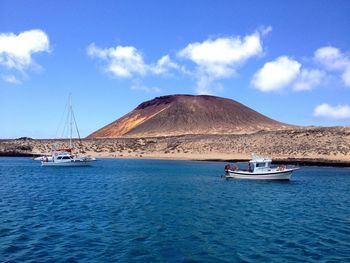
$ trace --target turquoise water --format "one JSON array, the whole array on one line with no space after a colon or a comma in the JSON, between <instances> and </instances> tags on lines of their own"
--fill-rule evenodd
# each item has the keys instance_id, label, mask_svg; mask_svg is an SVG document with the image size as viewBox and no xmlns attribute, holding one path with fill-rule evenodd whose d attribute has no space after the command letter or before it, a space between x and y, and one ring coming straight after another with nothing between
<instances>
[{"instance_id":1,"label":"turquoise water","mask_svg":"<svg viewBox=\"0 0 350 263\"><path fill-rule=\"evenodd\" d=\"M293 174L291 182L270 182L235 180L226 180L220 177L223 173L223 163L205 162L107 159L96 162L92 168L58 168L40 167L40 163L24 158L0 158L0 262L7 262L289 262L350 262L350 168L336 168L304 167Z\"/></svg>"}]
</instances>

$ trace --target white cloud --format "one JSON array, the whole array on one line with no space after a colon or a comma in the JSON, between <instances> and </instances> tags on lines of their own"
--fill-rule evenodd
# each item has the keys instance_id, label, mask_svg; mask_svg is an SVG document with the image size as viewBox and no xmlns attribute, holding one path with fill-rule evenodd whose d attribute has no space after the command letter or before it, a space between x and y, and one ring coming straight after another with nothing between
<instances>
[{"instance_id":1,"label":"white cloud","mask_svg":"<svg viewBox=\"0 0 350 263\"><path fill-rule=\"evenodd\" d=\"M328 69L333 70L337 70L342 69L347 66L348 61L340 51L340 50L336 48L331 46L326 46L328 47L323 47L316 50L314 56L314 58Z\"/></svg>"},{"instance_id":2,"label":"white cloud","mask_svg":"<svg viewBox=\"0 0 350 263\"><path fill-rule=\"evenodd\" d=\"M269 34L272 30L272 26L267 26L269 27L261 27L260 30L262 36L265 36Z\"/></svg>"},{"instance_id":3,"label":"white cloud","mask_svg":"<svg viewBox=\"0 0 350 263\"><path fill-rule=\"evenodd\" d=\"M6 82L10 83L11 84L21 84L22 82L13 75L2 75L2 79Z\"/></svg>"},{"instance_id":4,"label":"white cloud","mask_svg":"<svg viewBox=\"0 0 350 263\"><path fill-rule=\"evenodd\" d=\"M131 77L133 74L137 74L144 75L147 70L147 66L144 62L142 54L134 47L130 46L118 46L114 48L101 49L97 47L92 43L88 48L87 52L89 56L99 58L107 61L107 71L118 77L125 78Z\"/></svg>"},{"instance_id":5,"label":"white cloud","mask_svg":"<svg viewBox=\"0 0 350 263\"><path fill-rule=\"evenodd\" d=\"M87 53L90 57L97 58L106 63L105 70L115 76L121 78L129 78L137 76L158 75L165 75L170 74L174 71L178 71L184 74L195 77L197 82L197 93L204 94L213 93L213 89L218 90L222 89L222 85L216 82L220 79L229 77L235 74L237 68L247 60L252 57L261 55L263 52L261 37L268 34L272 29L271 27L262 28L253 34L242 37L226 37L211 39L201 42L190 43L183 49L178 52L178 56L192 61L196 65L194 70L189 71L184 65L180 65L172 60L169 55L165 55L153 63L146 63L141 52L132 46L119 46L108 48L99 48L94 44L90 44L87 49Z\"/></svg>"},{"instance_id":6,"label":"white cloud","mask_svg":"<svg viewBox=\"0 0 350 263\"><path fill-rule=\"evenodd\" d=\"M217 79L211 77L204 74L202 75L200 75L197 80L197 84L195 90L197 94L202 95L214 95L216 91L221 91L224 89L222 84L215 81Z\"/></svg>"},{"instance_id":7,"label":"white cloud","mask_svg":"<svg viewBox=\"0 0 350 263\"><path fill-rule=\"evenodd\" d=\"M214 81L232 76L236 71L236 69L250 58L261 55L263 51L261 36L269 33L273 28L269 27L267 28L263 28L261 32L256 32L243 38L239 36L233 37L225 37L213 39L209 39L202 42L189 43L186 47L178 52L178 56L189 60L196 64L195 76L197 80L197 93L204 94L212 93L214 89L221 88L222 86Z\"/></svg>"},{"instance_id":8,"label":"white cloud","mask_svg":"<svg viewBox=\"0 0 350 263\"><path fill-rule=\"evenodd\" d=\"M303 91L310 90L326 81L331 81L334 77L332 72L340 73L340 77L345 86L350 86L350 58L347 54L343 53L337 48L330 46L317 49L314 54L314 59L313 61L317 63L317 68L311 69L305 68L301 63L286 56L282 56L273 61L267 62L253 77L251 84L258 89L264 92L268 92L280 90L291 86L296 91Z\"/></svg>"},{"instance_id":9,"label":"white cloud","mask_svg":"<svg viewBox=\"0 0 350 263\"><path fill-rule=\"evenodd\" d=\"M346 86L350 86L350 67L346 69L341 76L343 81Z\"/></svg>"},{"instance_id":10,"label":"white cloud","mask_svg":"<svg viewBox=\"0 0 350 263\"><path fill-rule=\"evenodd\" d=\"M294 90L299 91L311 90L312 89L317 86L321 83L325 76L325 74L323 71L315 69L307 70L309 69L302 69L296 81L293 86Z\"/></svg>"},{"instance_id":11,"label":"white cloud","mask_svg":"<svg viewBox=\"0 0 350 263\"><path fill-rule=\"evenodd\" d=\"M13 33L0 33L0 64L10 69L16 69L22 71L26 68L30 66L34 63L32 57L33 53L45 52L49 52L50 47L49 43L49 39L45 32L38 29L33 30L25 31L17 35Z\"/></svg>"},{"instance_id":12,"label":"white cloud","mask_svg":"<svg viewBox=\"0 0 350 263\"><path fill-rule=\"evenodd\" d=\"M156 65L150 66L149 66L151 71L158 75L167 73L171 70L174 69L178 69L180 68L179 65L174 62L170 59L169 55L165 55L157 61Z\"/></svg>"},{"instance_id":13,"label":"white cloud","mask_svg":"<svg viewBox=\"0 0 350 263\"><path fill-rule=\"evenodd\" d=\"M163 90L157 87L147 87L149 86L142 85L139 83L135 83L135 84L131 86L131 90L147 92L148 93L158 93L162 91Z\"/></svg>"},{"instance_id":14,"label":"white cloud","mask_svg":"<svg viewBox=\"0 0 350 263\"><path fill-rule=\"evenodd\" d=\"M345 86L346 86L350 87L350 58L347 54L343 53L337 48L330 46L325 46L327 47L323 47L316 50L314 55L314 59L319 63L326 69L330 71L336 71L341 72L341 78Z\"/></svg>"},{"instance_id":15,"label":"white cloud","mask_svg":"<svg viewBox=\"0 0 350 263\"><path fill-rule=\"evenodd\" d=\"M280 90L291 84L298 76L300 72L301 64L297 61L290 58L286 56L280 56L276 60L265 63L263 67L259 71L254 74L252 81L252 85L263 92L267 92Z\"/></svg>"},{"instance_id":16,"label":"white cloud","mask_svg":"<svg viewBox=\"0 0 350 263\"><path fill-rule=\"evenodd\" d=\"M95 57L107 62L106 70L114 75L114 76L122 78L129 78L135 75L139 75L143 76L149 74L153 74L160 75L168 73L171 69L179 69L180 67L174 62L170 59L169 55L165 55L158 60L156 64L146 64L143 57L142 53L132 46L118 46L114 48L110 48L102 49L95 46L95 44L90 44L87 49L88 56Z\"/></svg>"},{"instance_id":17,"label":"white cloud","mask_svg":"<svg viewBox=\"0 0 350 263\"><path fill-rule=\"evenodd\" d=\"M314 110L313 116L318 117L334 120L349 119L350 119L350 106L346 105L342 105L332 106L328 104L324 103L325 104L318 105Z\"/></svg>"},{"instance_id":18,"label":"white cloud","mask_svg":"<svg viewBox=\"0 0 350 263\"><path fill-rule=\"evenodd\" d=\"M214 40L210 39L200 43L198 42L188 44L187 46L178 53L179 56L190 60L197 64L201 69L214 77L226 77L231 75L234 71L234 67L251 57L256 56L262 53L262 45L259 32L246 36L242 39L238 37L218 38Z\"/></svg>"}]
</instances>

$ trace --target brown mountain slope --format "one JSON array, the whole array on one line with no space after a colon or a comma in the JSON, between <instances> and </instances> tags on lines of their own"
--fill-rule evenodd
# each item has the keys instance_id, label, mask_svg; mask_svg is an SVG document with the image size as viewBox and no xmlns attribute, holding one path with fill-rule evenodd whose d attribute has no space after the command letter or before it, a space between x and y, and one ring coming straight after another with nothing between
<instances>
[{"instance_id":1,"label":"brown mountain slope","mask_svg":"<svg viewBox=\"0 0 350 263\"><path fill-rule=\"evenodd\" d=\"M191 134L230 134L249 133L261 130L278 130L292 127L291 126L273 120L233 100L213 96L201 95L196 96L192 95L171 95L154 98L141 104L134 110L119 119L89 135L87 138L98 138L131 137L151 137Z\"/></svg>"}]
</instances>

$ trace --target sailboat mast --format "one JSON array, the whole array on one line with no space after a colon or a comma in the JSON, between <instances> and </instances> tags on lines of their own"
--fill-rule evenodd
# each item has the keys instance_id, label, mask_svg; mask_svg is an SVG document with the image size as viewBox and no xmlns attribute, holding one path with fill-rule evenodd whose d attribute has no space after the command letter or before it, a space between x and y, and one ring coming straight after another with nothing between
<instances>
[{"instance_id":1,"label":"sailboat mast","mask_svg":"<svg viewBox=\"0 0 350 263\"><path fill-rule=\"evenodd\" d=\"M71 99L71 95L70 93L69 100L69 110L70 126L70 135L69 148L72 149L72 141L73 125L73 119L72 106Z\"/></svg>"}]
</instances>

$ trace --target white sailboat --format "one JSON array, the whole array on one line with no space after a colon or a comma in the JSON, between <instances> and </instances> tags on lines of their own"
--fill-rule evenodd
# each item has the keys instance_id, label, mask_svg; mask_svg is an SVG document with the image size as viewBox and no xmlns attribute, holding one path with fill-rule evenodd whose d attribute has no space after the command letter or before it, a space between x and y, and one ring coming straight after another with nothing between
<instances>
[{"instance_id":1,"label":"white sailboat","mask_svg":"<svg viewBox=\"0 0 350 263\"><path fill-rule=\"evenodd\" d=\"M89 156L79 156L73 155L73 142L72 138L73 134L73 122L74 124L80 141L80 136L73 110L71 100L71 95L69 98L69 104L68 108L67 119L69 122L69 134L70 132L69 141L69 148L56 148L56 146L53 146L52 153L52 157L43 157L41 161L41 166L57 166L68 167L75 166L73 167L80 166L89 166L93 160L97 160Z\"/></svg>"}]
</instances>

